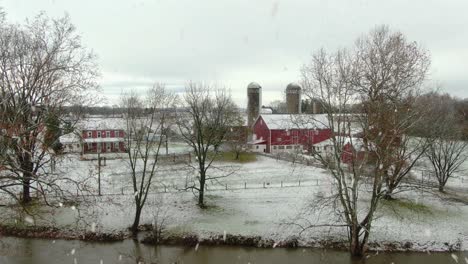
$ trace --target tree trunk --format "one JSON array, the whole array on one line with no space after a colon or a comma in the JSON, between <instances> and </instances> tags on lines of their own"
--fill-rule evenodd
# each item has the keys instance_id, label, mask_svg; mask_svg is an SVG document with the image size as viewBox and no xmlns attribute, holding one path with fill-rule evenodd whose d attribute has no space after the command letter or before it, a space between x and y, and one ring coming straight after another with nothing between
<instances>
[{"instance_id":1,"label":"tree trunk","mask_svg":"<svg viewBox=\"0 0 468 264\"><path fill-rule=\"evenodd\" d=\"M137 238L139 222L140 222L141 211L141 207L137 206L136 209L135 215L134 222L131 228L132 235L133 239L135 239Z\"/></svg>"},{"instance_id":2,"label":"tree trunk","mask_svg":"<svg viewBox=\"0 0 468 264\"><path fill-rule=\"evenodd\" d=\"M201 173L200 182L200 186L198 203L199 207L203 208L205 207L204 203L204 199L205 183L205 174L203 173Z\"/></svg>"},{"instance_id":3,"label":"tree trunk","mask_svg":"<svg viewBox=\"0 0 468 264\"><path fill-rule=\"evenodd\" d=\"M440 183L439 184L439 188L438 186L439 192L445 193L443 192L445 192L444 189L444 185Z\"/></svg>"},{"instance_id":4,"label":"tree trunk","mask_svg":"<svg viewBox=\"0 0 468 264\"><path fill-rule=\"evenodd\" d=\"M353 257L361 257L363 256L365 252L364 252L366 244L366 242L362 243L361 242L359 237L359 233L360 229L355 227L351 227L350 232L350 249L349 247L350 252Z\"/></svg>"},{"instance_id":5,"label":"tree trunk","mask_svg":"<svg viewBox=\"0 0 468 264\"><path fill-rule=\"evenodd\" d=\"M30 187L31 180L32 178L33 164L30 160L29 154L28 156L27 154L24 160L23 160L21 168L23 171L23 177L22 181L23 183L23 187L22 200L21 198L22 203L26 204L30 202L31 202Z\"/></svg>"}]
</instances>

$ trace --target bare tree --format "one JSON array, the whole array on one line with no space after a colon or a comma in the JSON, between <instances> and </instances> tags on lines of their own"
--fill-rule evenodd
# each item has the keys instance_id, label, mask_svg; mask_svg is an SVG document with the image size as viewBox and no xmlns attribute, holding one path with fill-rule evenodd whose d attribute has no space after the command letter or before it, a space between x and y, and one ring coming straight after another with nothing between
<instances>
[{"instance_id":1,"label":"bare tree","mask_svg":"<svg viewBox=\"0 0 468 264\"><path fill-rule=\"evenodd\" d=\"M426 95L426 99L429 103L431 111L426 120L430 128L427 133L432 140L425 154L433 168L435 177L438 181L439 191L443 192L447 182L459 168L468 157L468 141L463 141L463 131L464 129L462 120L464 116L459 116L456 110L456 100L446 94L440 95L436 93Z\"/></svg>"},{"instance_id":2,"label":"bare tree","mask_svg":"<svg viewBox=\"0 0 468 264\"><path fill-rule=\"evenodd\" d=\"M326 154L315 152L315 156L331 173L334 185L330 198L333 202L338 217L335 223L317 224L317 226L334 226L347 227L350 253L357 256L363 255L366 249L379 200L383 198L386 192L385 185L388 170L394 165L396 158L395 154L401 144L402 137L408 128L414 124L414 118L398 118L398 111L404 109L406 98L413 96L414 92L424 81L429 63L429 59L426 53L418 47L416 43L408 42L400 32L389 32L388 27L379 27L357 41L354 50L341 50L331 55L322 50L313 55L311 63L302 68L303 84L306 93L312 99L318 99L322 102L321 109L327 116L327 125L333 132L329 142L333 150ZM359 104L361 108L358 114L351 115L346 112L350 104ZM354 129L360 129L361 137L355 137ZM363 196L367 197L366 201L359 200ZM342 162L346 156L346 163Z\"/></svg>"},{"instance_id":3,"label":"bare tree","mask_svg":"<svg viewBox=\"0 0 468 264\"><path fill-rule=\"evenodd\" d=\"M197 164L196 168L198 172L197 183L187 187L198 192L198 205L205 208L204 197L206 182L225 176L208 176L207 173L219 152L219 148L225 139L227 133L232 125L239 119L237 107L225 90L218 89L202 83L195 83L189 82L186 87L186 91L183 100L183 105L186 110L179 113L177 122L182 139L193 149Z\"/></svg>"},{"instance_id":4,"label":"bare tree","mask_svg":"<svg viewBox=\"0 0 468 264\"><path fill-rule=\"evenodd\" d=\"M0 105L0 125L3 130L2 143L5 148L4 154L1 158L3 165L3 175L7 175L9 184L22 185L22 203L28 203L31 199L31 190L33 183L46 184L46 179L39 179L39 172L43 170L42 177L48 173L44 169L55 153L52 148L57 138L46 137L50 130L60 128L47 126L47 119L53 115L57 120L56 125L63 121L63 107L71 103L85 104L90 98L90 91L98 87L96 81L98 74L97 66L95 62L95 55L82 45L80 37L68 16L58 19L50 19L45 14L41 14L22 25L3 23L0 29L0 97L4 99Z\"/></svg>"},{"instance_id":5,"label":"bare tree","mask_svg":"<svg viewBox=\"0 0 468 264\"><path fill-rule=\"evenodd\" d=\"M122 108L126 109L125 115L126 129L127 133L125 137L129 167L134 194L135 210L134 220L131 229L133 236L136 238L140 221L141 214L159 167L158 160L161 148L164 142L164 135L168 113L166 110L173 107L175 102L176 97L165 89L164 85L160 84L155 84L153 88L148 91L147 100L143 100L133 92L122 96Z\"/></svg>"}]
</instances>

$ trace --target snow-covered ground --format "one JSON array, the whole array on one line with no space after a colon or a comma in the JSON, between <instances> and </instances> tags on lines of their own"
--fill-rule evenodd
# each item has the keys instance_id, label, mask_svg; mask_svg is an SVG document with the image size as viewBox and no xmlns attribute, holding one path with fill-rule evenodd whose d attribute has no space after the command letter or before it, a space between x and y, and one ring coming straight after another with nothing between
<instances>
[{"instance_id":1,"label":"snow-covered ground","mask_svg":"<svg viewBox=\"0 0 468 264\"><path fill-rule=\"evenodd\" d=\"M204 236L223 233L260 236L278 241L299 234L301 228L290 223L304 223L305 219L317 223L333 223L336 217L325 212L328 210L316 211L307 210L317 202L317 197L329 193L332 187L330 177L326 171L315 167L291 163L262 156L257 156L257 161L248 163L216 162L209 175L216 176L231 174L227 177L209 183L206 198L209 209L198 209L196 197L191 191L181 191L196 172L182 164L168 164L161 166L142 216L141 224L152 224L157 211L163 215L169 232L189 232ZM398 202L383 202L378 211L371 235L371 242L411 242L414 249L427 250L448 250L449 245L459 244L463 250L468 250L468 204L444 199L432 193L405 192L398 195ZM102 191L103 197L92 197L95 201L74 206L66 205L49 213L44 213L42 219L34 219L37 224L53 223L56 225L91 230L94 224L97 231L122 230L130 226L133 220L133 192L130 188L127 160L123 159L107 160L106 166L101 167ZM57 164L57 170L74 179L90 177L87 181L92 188L91 193L97 193L97 161L80 161L77 156L69 155ZM307 230L300 235L300 242L304 245L311 245L318 240L346 240L345 229L322 227ZM75 225L77 214L86 215L86 221ZM468 192L468 185L466 181L456 186Z\"/></svg>"}]
</instances>

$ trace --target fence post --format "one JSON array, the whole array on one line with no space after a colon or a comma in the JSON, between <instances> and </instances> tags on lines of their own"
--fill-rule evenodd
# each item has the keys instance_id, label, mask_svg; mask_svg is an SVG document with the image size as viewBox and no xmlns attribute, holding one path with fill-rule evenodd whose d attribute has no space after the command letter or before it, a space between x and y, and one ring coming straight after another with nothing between
<instances>
[{"instance_id":1,"label":"fence post","mask_svg":"<svg viewBox=\"0 0 468 264\"><path fill-rule=\"evenodd\" d=\"M301 186L301 181L299 179L299 186Z\"/></svg>"},{"instance_id":2,"label":"fence post","mask_svg":"<svg viewBox=\"0 0 468 264\"><path fill-rule=\"evenodd\" d=\"M263 182L263 188L265 188L265 182Z\"/></svg>"},{"instance_id":3,"label":"fence post","mask_svg":"<svg viewBox=\"0 0 468 264\"><path fill-rule=\"evenodd\" d=\"M166 194L167 191L166 186L164 186L164 191Z\"/></svg>"},{"instance_id":4,"label":"fence post","mask_svg":"<svg viewBox=\"0 0 468 264\"><path fill-rule=\"evenodd\" d=\"M281 189L283 186L283 181L281 181Z\"/></svg>"},{"instance_id":5,"label":"fence post","mask_svg":"<svg viewBox=\"0 0 468 264\"><path fill-rule=\"evenodd\" d=\"M318 179L316 179L316 186L320 185L318 183Z\"/></svg>"},{"instance_id":6,"label":"fence post","mask_svg":"<svg viewBox=\"0 0 468 264\"><path fill-rule=\"evenodd\" d=\"M124 189L125 188L121 187L121 194L124 195Z\"/></svg>"},{"instance_id":7,"label":"fence post","mask_svg":"<svg viewBox=\"0 0 468 264\"><path fill-rule=\"evenodd\" d=\"M227 191L228 187L227 184L225 184L225 188Z\"/></svg>"},{"instance_id":8,"label":"fence post","mask_svg":"<svg viewBox=\"0 0 468 264\"><path fill-rule=\"evenodd\" d=\"M244 182L244 189L246 189L246 182Z\"/></svg>"}]
</instances>

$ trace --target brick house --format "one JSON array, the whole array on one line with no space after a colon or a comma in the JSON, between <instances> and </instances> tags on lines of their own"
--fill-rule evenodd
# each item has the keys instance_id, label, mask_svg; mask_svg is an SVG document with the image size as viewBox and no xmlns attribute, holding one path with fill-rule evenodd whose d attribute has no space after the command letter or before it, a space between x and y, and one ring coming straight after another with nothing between
<instances>
[{"instance_id":1,"label":"brick house","mask_svg":"<svg viewBox=\"0 0 468 264\"><path fill-rule=\"evenodd\" d=\"M103 153L121 153L126 152L125 143L125 125L122 118L90 118L82 122L82 126L79 126L81 132L82 144L82 154Z\"/></svg>"}]
</instances>

